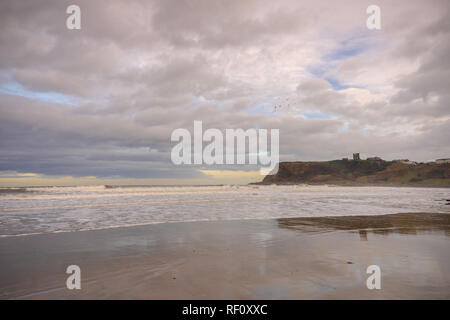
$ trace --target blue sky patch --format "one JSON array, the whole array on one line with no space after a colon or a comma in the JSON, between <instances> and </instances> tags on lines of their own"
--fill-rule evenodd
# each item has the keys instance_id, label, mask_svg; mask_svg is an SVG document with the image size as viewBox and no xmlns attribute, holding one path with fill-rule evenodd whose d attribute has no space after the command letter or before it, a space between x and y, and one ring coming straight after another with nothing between
<instances>
[{"instance_id":1,"label":"blue sky patch","mask_svg":"<svg viewBox=\"0 0 450 320\"><path fill-rule=\"evenodd\" d=\"M66 104L73 105L79 105L81 99L73 96L55 92L42 92L29 90L24 87L19 83L14 81L12 82L7 82L0 85L0 94L17 96L21 96L29 99L49 102Z\"/></svg>"},{"instance_id":2,"label":"blue sky patch","mask_svg":"<svg viewBox=\"0 0 450 320\"><path fill-rule=\"evenodd\" d=\"M321 58L326 61L341 61L346 59L352 57L356 56L368 50L369 48L368 38L366 34L354 36L342 40L338 42L337 48L330 52L326 54Z\"/></svg>"},{"instance_id":3,"label":"blue sky patch","mask_svg":"<svg viewBox=\"0 0 450 320\"><path fill-rule=\"evenodd\" d=\"M325 78L325 80L329 82L334 90L339 91L337 90L342 90L350 88L361 88L360 86L350 85L345 85L340 83L337 79L329 77Z\"/></svg>"},{"instance_id":4,"label":"blue sky patch","mask_svg":"<svg viewBox=\"0 0 450 320\"><path fill-rule=\"evenodd\" d=\"M312 75L319 78L323 78L331 84L334 90L340 90L354 87L358 88L358 86L341 84L337 79L330 77L326 77L326 75L329 71L333 70L343 61L349 58L356 56L369 50L371 47L368 42L368 38L367 34L360 34L362 35L353 36L339 41L337 47L333 50L325 54L321 57L321 63L307 67L308 72Z\"/></svg>"},{"instance_id":5,"label":"blue sky patch","mask_svg":"<svg viewBox=\"0 0 450 320\"><path fill-rule=\"evenodd\" d=\"M334 116L329 115L319 112L312 112L310 113L304 113L303 115L308 119L332 119L333 117Z\"/></svg>"}]
</instances>

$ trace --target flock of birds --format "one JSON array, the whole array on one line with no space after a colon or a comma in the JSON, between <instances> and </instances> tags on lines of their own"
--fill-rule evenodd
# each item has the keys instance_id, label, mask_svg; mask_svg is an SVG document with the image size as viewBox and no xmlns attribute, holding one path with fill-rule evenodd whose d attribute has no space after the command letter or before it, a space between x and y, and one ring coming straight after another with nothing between
<instances>
[{"instance_id":1,"label":"flock of birds","mask_svg":"<svg viewBox=\"0 0 450 320\"><path fill-rule=\"evenodd\" d=\"M284 104L276 104L273 109L272 113L276 113L277 112L283 108L288 109L286 110L290 110L291 104L290 106L289 98L286 98Z\"/></svg>"}]
</instances>

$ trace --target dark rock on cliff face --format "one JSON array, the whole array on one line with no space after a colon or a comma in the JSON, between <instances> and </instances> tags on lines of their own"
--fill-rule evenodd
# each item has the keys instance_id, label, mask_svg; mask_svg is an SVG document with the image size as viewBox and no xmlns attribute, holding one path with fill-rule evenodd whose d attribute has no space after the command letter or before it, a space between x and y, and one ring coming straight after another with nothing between
<instances>
[{"instance_id":1,"label":"dark rock on cliff face","mask_svg":"<svg viewBox=\"0 0 450 320\"><path fill-rule=\"evenodd\" d=\"M330 184L353 185L406 185L429 186L450 186L450 163L439 164L433 163L408 164L400 161L386 161L381 160L338 160L318 162L280 162L277 174L266 176L260 184Z\"/></svg>"}]
</instances>

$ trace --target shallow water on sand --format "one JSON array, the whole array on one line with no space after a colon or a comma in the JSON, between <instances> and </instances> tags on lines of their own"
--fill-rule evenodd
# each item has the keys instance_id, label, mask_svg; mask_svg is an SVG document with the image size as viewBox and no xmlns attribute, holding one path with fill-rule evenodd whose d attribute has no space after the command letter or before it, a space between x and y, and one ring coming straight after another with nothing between
<instances>
[{"instance_id":1,"label":"shallow water on sand","mask_svg":"<svg viewBox=\"0 0 450 320\"><path fill-rule=\"evenodd\" d=\"M299 217L312 217L362 215L375 215L408 212L423 212L450 213L450 207L445 200L450 198L450 189L446 188L351 187L327 186L212 186L190 187L129 187L107 188L103 186L76 187L23 188L14 192L0 192L0 237L38 233L51 233L172 222L260 219Z\"/></svg>"},{"instance_id":2,"label":"shallow water on sand","mask_svg":"<svg viewBox=\"0 0 450 320\"><path fill-rule=\"evenodd\" d=\"M450 277L448 271L450 267L450 214L408 214L319 218L289 218L272 220L220 221L159 224L122 228L16 237L0 238L0 256L5 263L0 264L0 299L237 299L450 299ZM66 285L66 267L74 263L81 268L81 290L67 290ZM381 290L369 290L366 285L367 269L371 265L378 265L381 271Z\"/></svg>"}]
</instances>

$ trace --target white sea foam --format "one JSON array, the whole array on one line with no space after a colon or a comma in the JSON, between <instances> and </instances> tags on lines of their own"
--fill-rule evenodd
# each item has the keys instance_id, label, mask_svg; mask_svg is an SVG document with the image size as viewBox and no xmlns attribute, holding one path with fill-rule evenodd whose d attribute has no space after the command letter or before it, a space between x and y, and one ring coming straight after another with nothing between
<instances>
[{"instance_id":1,"label":"white sea foam","mask_svg":"<svg viewBox=\"0 0 450 320\"><path fill-rule=\"evenodd\" d=\"M300 186L258 186L142 187L107 188L103 186L28 188L26 193L7 193L0 195L0 237L29 234L77 231L170 222L251 219L262 219L288 217L332 216L355 215L371 215L408 212L437 212L450 213L450 209L445 200L450 198L450 189L443 188L350 187L298 185Z\"/></svg>"}]
</instances>

